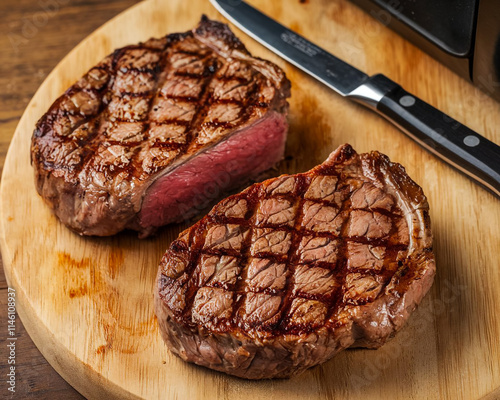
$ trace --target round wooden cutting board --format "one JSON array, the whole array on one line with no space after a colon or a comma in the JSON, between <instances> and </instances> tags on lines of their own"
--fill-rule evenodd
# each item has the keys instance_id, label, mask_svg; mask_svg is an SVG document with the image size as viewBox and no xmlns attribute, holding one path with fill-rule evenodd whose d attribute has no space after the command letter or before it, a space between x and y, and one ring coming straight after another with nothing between
<instances>
[{"instance_id":1,"label":"round wooden cutting board","mask_svg":"<svg viewBox=\"0 0 500 400\"><path fill-rule=\"evenodd\" d=\"M140 241L134 233L125 233L109 238L85 238L75 235L57 221L35 191L29 152L33 126L58 96L92 66L115 48L195 27L202 13L223 21L207 0L153 0L143 2L110 21L77 46L50 74L31 101L18 126L7 157L1 183L1 248L9 285L17 290L17 309L30 336L53 367L82 394L90 398L241 399L459 399L500 398L500 206L499 200L419 147L399 131L374 114L343 99L264 49L239 30L233 28L254 55L270 59L283 67L292 83L287 159L280 164L279 173L300 173L323 161L340 143L350 142L359 153L376 149L407 167L408 174L422 186L430 202L438 273L433 288L405 328L390 342L379 350L347 350L328 362L290 380L246 381L182 362L168 351L161 339L153 309L153 287L158 263L165 249L185 226L165 227L157 237ZM255 0L251 3L328 50L369 73L383 72L412 92L499 144L500 140L500 105L344 0L274 1Z\"/></svg>"}]
</instances>

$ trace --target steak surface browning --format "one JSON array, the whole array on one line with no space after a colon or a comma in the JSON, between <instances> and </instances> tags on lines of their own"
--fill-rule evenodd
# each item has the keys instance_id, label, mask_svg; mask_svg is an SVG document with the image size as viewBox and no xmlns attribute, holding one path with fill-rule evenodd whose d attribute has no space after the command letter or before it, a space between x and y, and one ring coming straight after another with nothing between
<instances>
[{"instance_id":1,"label":"steak surface browning","mask_svg":"<svg viewBox=\"0 0 500 400\"><path fill-rule=\"evenodd\" d=\"M155 293L155 308L162 336L171 350L184 360L248 379L277 378L290 377L329 359L339 351L349 347L380 347L400 329L432 285L435 269L427 201L420 187L409 178L403 167L377 152L358 155L348 144L340 147L321 165L306 173L283 176L257 184L220 202L200 221L180 234L163 256L159 268Z\"/></svg>"},{"instance_id":2,"label":"steak surface browning","mask_svg":"<svg viewBox=\"0 0 500 400\"><path fill-rule=\"evenodd\" d=\"M35 172L37 190L63 223L80 234L106 236L128 228L140 231L142 236L147 236L159 226L188 219L230 189L274 166L283 156L287 130L286 117L290 84L281 69L270 62L252 57L243 45L224 24L204 18L194 30L118 49L93 68L58 99L38 122L32 140L32 162Z\"/></svg>"}]
</instances>

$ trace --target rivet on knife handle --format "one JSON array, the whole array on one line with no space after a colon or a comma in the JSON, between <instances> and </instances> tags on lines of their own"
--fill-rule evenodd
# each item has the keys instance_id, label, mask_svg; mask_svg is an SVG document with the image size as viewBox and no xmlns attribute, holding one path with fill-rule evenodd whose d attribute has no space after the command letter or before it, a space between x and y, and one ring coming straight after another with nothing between
<instances>
[{"instance_id":1,"label":"rivet on knife handle","mask_svg":"<svg viewBox=\"0 0 500 400\"><path fill-rule=\"evenodd\" d=\"M256 40L283 58L345 97L350 98L378 112L409 135L427 149L466 174L500 197L500 147L426 103L403 90L399 85L382 75L369 76L275 21L241 0L211 0L212 4L227 18L237 26Z\"/></svg>"}]
</instances>

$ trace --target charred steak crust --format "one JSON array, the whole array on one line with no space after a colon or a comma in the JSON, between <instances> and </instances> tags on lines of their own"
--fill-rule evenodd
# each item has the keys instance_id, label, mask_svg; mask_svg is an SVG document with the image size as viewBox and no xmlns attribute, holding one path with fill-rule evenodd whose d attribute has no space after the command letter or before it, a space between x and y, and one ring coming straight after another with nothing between
<instances>
[{"instance_id":1,"label":"charred steak crust","mask_svg":"<svg viewBox=\"0 0 500 400\"><path fill-rule=\"evenodd\" d=\"M275 128L282 137L272 158L262 165L267 168L282 157L286 132L287 98L290 94L290 84L282 70L272 63L252 56L226 25L204 17L193 31L171 34L165 37L118 49L93 68L54 102L48 111L38 122L32 138L31 155L37 190L61 221L80 234L101 236L114 234L126 228L138 230L145 237L157 227L146 222L156 217L143 218L141 214L142 205L152 185L203 153L221 164L213 150L232 137L259 124L267 129ZM179 222L187 216L173 214L164 217L161 223ZM257 166L248 165L248 175L260 173ZM239 174L231 180L241 181Z\"/></svg>"},{"instance_id":2,"label":"charred steak crust","mask_svg":"<svg viewBox=\"0 0 500 400\"><path fill-rule=\"evenodd\" d=\"M377 152L359 155L348 145L342 145L324 163L305 173L281 176L253 186L220 202L200 221L180 234L163 256L158 273L155 294L155 308L162 336L170 349L184 360L244 378L253 379L290 377L329 359L341 350L350 347L380 347L400 329L431 286L435 272L435 266L427 201L420 187L408 177L403 167Z\"/></svg>"}]
</instances>

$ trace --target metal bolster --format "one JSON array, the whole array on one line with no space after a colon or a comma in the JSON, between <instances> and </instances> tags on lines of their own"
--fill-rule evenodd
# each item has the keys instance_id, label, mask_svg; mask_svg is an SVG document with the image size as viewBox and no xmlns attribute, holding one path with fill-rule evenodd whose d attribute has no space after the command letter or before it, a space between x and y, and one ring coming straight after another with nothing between
<instances>
[{"instance_id":1,"label":"metal bolster","mask_svg":"<svg viewBox=\"0 0 500 400\"><path fill-rule=\"evenodd\" d=\"M377 106L380 101L385 95L400 86L380 73L371 77L361 85L350 92L346 97L364 105L377 112Z\"/></svg>"}]
</instances>

